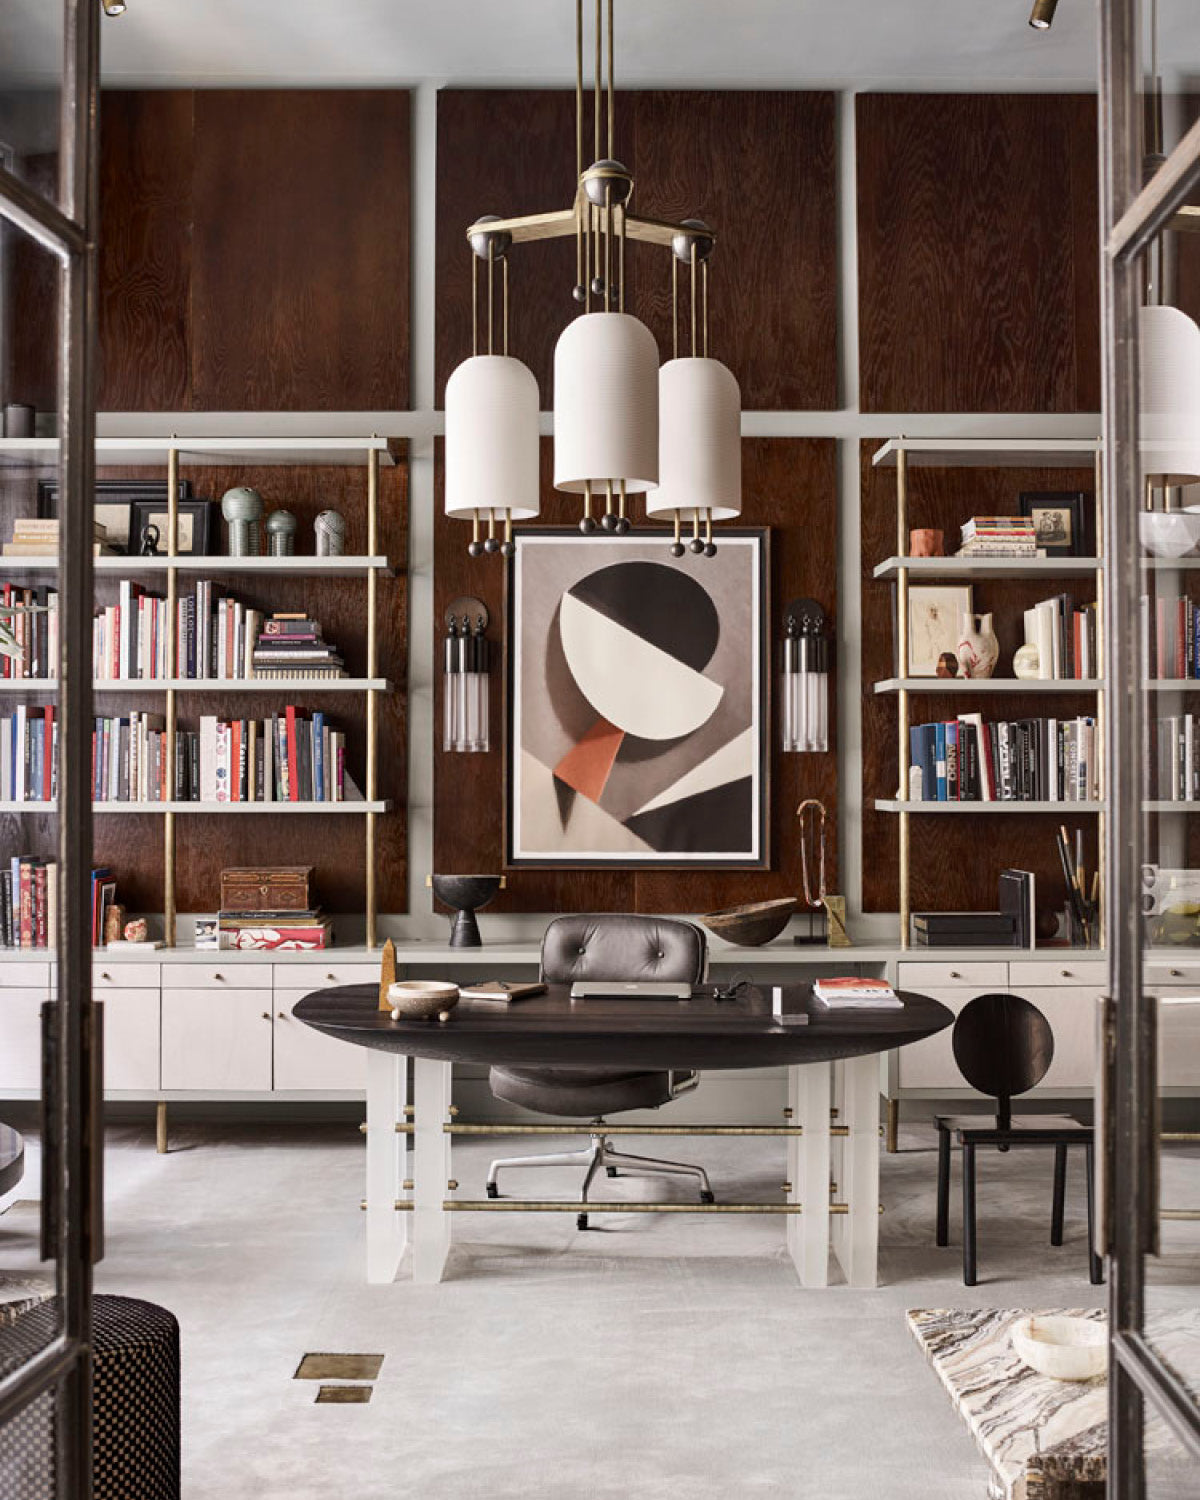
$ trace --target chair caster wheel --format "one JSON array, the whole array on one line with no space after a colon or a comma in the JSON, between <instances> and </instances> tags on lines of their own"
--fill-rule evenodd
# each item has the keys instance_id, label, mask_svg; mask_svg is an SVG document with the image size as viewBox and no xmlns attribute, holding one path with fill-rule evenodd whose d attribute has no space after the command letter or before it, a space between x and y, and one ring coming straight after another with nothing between
<instances>
[{"instance_id":1,"label":"chair caster wheel","mask_svg":"<svg viewBox=\"0 0 1200 1500\"><path fill-rule=\"evenodd\" d=\"M611 1165L606 1167L606 1173L609 1178L614 1178L618 1177L618 1169Z\"/></svg>"},{"instance_id":2,"label":"chair caster wheel","mask_svg":"<svg viewBox=\"0 0 1200 1500\"><path fill-rule=\"evenodd\" d=\"M498 1184L489 1181L486 1185L486 1194L489 1199L496 1199L500 1197Z\"/></svg>"},{"instance_id":3,"label":"chair caster wheel","mask_svg":"<svg viewBox=\"0 0 1200 1500\"><path fill-rule=\"evenodd\" d=\"M711 1204L715 1202L715 1194L710 1190L701 1190L699 1197L702 1203Z\"/></svg>"},{"instance_id":4,"label":"chair caster wheel","mask_svg":"<svg viewBox=\"0 0 1200 1500\"><path fill-rule=\"evenodd\" d=\"M588 1214L582 1213L577 1216L577 1229L583 1231L588 1229Z\"/></svg>"}]
</instances>

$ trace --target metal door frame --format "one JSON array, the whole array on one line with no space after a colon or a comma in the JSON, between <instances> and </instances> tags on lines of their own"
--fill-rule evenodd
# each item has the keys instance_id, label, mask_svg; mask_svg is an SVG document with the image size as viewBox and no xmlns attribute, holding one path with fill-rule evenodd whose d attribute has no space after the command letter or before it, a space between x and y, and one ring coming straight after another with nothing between
<instances>
[{"instance_id":1,"label":"metal door frame","mask_svg":"<svg viewBox=\"0 0 1200 1500\"><path fill-rule=\"evenodd\" d=\"M0 1383L0 1425L14 1418L47 1392L55 1391L56 1489L62 1500L89 1500L92 1494L91 1329L92 1262L100 1255L101 1228L99 1112L102 1100L98 1022L91 1000L90 879L92 824L90 777L92 557L96 332L97 139L99 0L63 0L64 44L61 80L59 202L52 202L0 165L0 213L55 256L59 264L59 602L60 606L58 832L60 894L57 945L57 1002L44 1007L42 1258L55 1257L61 1326L56 1339Z\"/></svg>"},{"instance_id":2,"label":"metal door frame","mask_svg":"<svg viewBox=\"0 0 1200 1500\"><path fill-rule=\"evenodd\" d=\"M1141 505L1139 446L1138 323L1141 289L1140 259L1200 181L1200 122L1194 125L1146 187L1142 186L1143 89L1140 56L1141 0L1097 0L1100 26L1099 106L1105 522L1104 605L1112 702L1122 709L1107 716L1105 747L1110 808L1106 832L1106 923L1109 942L1109 1019L1101 1052L1105 1230L1110 1275L1109 1484L1114 1500L1142 1500L1146 1492L1144 1434L1147 1406L1161 1416L1186 1448L1200 1456L1200 1406L1144 1337L1145 1256L1156 1252L1158 1241L1158 1112L1156 1003L1143 992L1141 907L1143 696L1139 642L1142 578L1138 516Z\"/></svg>"}]
</instances>

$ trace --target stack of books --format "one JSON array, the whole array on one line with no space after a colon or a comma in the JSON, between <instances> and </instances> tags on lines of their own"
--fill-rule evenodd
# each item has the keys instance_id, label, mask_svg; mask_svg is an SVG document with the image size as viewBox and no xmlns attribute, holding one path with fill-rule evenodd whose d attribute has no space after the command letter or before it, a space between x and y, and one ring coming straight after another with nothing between
<instances>
[{"instance_id":1,"label":"stack of books","mask_svg":"<svg viewBox=\"0 0 1200 1500\"><path fill-rule=\"evenodd\" d=\"M55 589L45 587L25 588L5 582L0 589L0 620L10 629L16 640L19 655L0 657L0 675L7 679L17 678L47 680L56 679L59 647L58 593Z\"/></svg>"},{"instance_id":2,"label":"stack of books","mask_svg":"<svg viewBox=\"0 0 1200 1500\"><path fill-rule=\"evenodd\" d=\"M0 872L0 940L4 947L28 949L54 947L57 927L58 894L55 861L40 858L32 854L21 854L11 858L6 869Z\"/></svg>"},{"instance_id":3,"label":"stack of books","mask_svg":"<svg viewBox=\"0 0 1200 1500\"><path fill-rule=\"evenodd\" d=\"M276 613L264 622L253 651L253 675L260 678L283 679L294 677L341 677L345 675L343 662L335 647L323 641L320 623L301 614Z\"/></svg>"},{"instance_id":4,"label":"stack of books","mask_svg":"<svg viewBox=\"0 0 1200 1500\"><path fill-rule=\"evenodd\" d=\"M126 579L120 582L117 602L103 609L93 621L93 668L96 680L154 680L169 677L167 599L145 593L138 584Z\"/></svg>"},{"instance_id":5,"label":"stack of books","mask_svg":"<svg viewBox=\"0 0 1200 1500\"><path fill-rule=\"evenodd\" d=\"M218 944L221 949L262 950L321 950L331 945L333 938L331 921L322 915L318 907L307 910L270 912L266 911L241 912L221 910L218 915Z\"/></svg>"},{"instance_id":6,"label":"stack of books","mask_svg":"<svg viewBox=\"0 0 1200 1500\"><path fill-rule=\"evenodd\" d=\"M963 557L998 557L1031 558L1046 554L1038 548L1034 526L1031 519L1015 516L975 516L961 525L962 543L957 555Z\"/></svg>"},{"instance_id":7,"label":"stack of books","mask_svg":"<svg viewBox=\"0 0 1200 1500\"><path fill-rule=\"evenodd\" d=\"M57 518L17 518L14 523L12 539L3 546L3 556L52 556L57 554L59 543L59 522ZM116 550L108 545L108 535L106 527L98 521L93 522L93 548L95 555L110 554Z\"/></svg>"},{"instance_id":8,"label":"stack of books","mask_svg":"<svg viewBox=\"0 0 1200 1500\"><path fill-rule=\"evenodd\" d=\"M49 802L57 795L58 723L54 706L35 707L20 704L0 719L0 799L11 802Z\"/></svg>"},{"instance_id":9,"label":"stack of books","mask_svg":"<svg viewBox=\"0 0 1200 1500\"><path fill-rule=\"evenodd\" d=\"M813 998L821 1005L830 1009L851 1009L902 1008L902 1003L892 987L884 980L852 976L818 979L812 985Z\"/></svg>"},{"instance_id":10,"label":"stack of books","mask_svg":"<svg viewBox=\"0 0 1200 1500\"><path fill-rule=\"evenodd\" d=\"M1082 716L1069 720L1046 718L985 722L979 713L965 713L950 721L910 726L910 800L927 802L1006 801L1088 802L1100 797L1094 717Z\"/></svg>"},{"instance_id":11,"label":"stack of books","mask_svg":"<svg viewBox=\"0 0 1200 1500\"><path fill-rule=\"evenodd\" d=\"M912 915L914 941L918 946L961 948L1023 946L1018 940L1017 930L1013 914L1006 912L961 911L957 912L919 912Z\"/></svg>"},{"instance_id":12,"label":"stack of books","mask_svg":"<svg viewBox=\"0 0 1200 1500\"><path fill-rule=\"evenodd\" d=\"M1094 601L1077 608L1070 595L1062 594L1024 611L1025 643L1034 645L1038 653L1038 680L1089 679L1094 677L1098 661L1097 630L1098 606Z\"/></svg>"},{"instance_id":13,"label":"stack of books","mask_svg":"<svg viewBox=\"0 0 1200 1500\"><path fill-rule=\"evenodd\" d=\"M201 802L337 802L362 799L345 768L345 733L331 728L320 711L308 716L290 704L282 713L263 720L228 720L202 716L198 737L188 739L184 748L185 782Z\"/></svg>"}]
</instances>

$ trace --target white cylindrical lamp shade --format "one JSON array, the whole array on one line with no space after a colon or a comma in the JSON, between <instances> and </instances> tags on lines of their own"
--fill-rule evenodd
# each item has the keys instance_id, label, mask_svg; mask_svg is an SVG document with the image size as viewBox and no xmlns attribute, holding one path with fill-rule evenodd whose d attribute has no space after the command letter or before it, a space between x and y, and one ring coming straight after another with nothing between
<instances>
[{"instance_id":1,"label":"white cylindrical lamp shade","mask_svg":"<svg viewBox=\"0 0 1200 1500\"><path fill-rule=\"evenodd\" d=\"M1200 327L1180 309L1168 306L1151 306L1140 309L1141 452L1143 473L1153 484L1169 486L1191 485L1200 482Z\"/></svg>"},{"instance_id":2,"label":"white cylindrical lamp shade","mask_svg":"<svg viewBox=\"0 0 1200 1500\"><path fill-rule=\"evenodd\" d=\"M658 483L658 350L653 335L641 321L625 313L593 313L579 316L568 325L556 344L554 367L554 486L562 492L603 494L611 481L615 493L623 482L628 493L651 491Z\"/></svg>"},{"instance_id":3,"label":"white cylindrical lamp shade","mask_svg":"<svg viewBox=\"0 0 1200 1500\"><path fill-rule=\"evenodd\" d=\"M445 392L445 512L451 516L469 516L492 509L515 520L531 519L539 514L539 396L536 378L526 365L510 356L482 355L466 360L451 373Z\"/></svg>"},{"instance_id":4,"label":"white cylindrical lamp shade","mask_svg":"<svg viewBox=\"0 0 1200 1500\"><path fill-rule=\"evenodd\" d=\"M741 514L741 467L740 388L731 371L719 361L706 358L676 358L664 364L659 373L659 488L646 498L647 515L669 512L711 511L713 521L731 520Z\"/></svg>"}]
</instances>

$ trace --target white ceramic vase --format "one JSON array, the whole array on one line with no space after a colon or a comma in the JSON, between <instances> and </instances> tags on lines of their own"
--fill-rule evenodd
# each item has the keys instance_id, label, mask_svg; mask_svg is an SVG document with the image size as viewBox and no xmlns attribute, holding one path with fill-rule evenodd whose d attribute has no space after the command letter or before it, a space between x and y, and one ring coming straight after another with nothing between
<instances>
[{"instance_id":1,"label":"white ceramic vase","mask_svg":"<svg viewBox=\"0 0 1200 1500\"><path fill-rule=\"evenodd\" d=\"M993 614L976 615L964 611L961 618L959 638L956 654L964 676L969 679L989 679L995 670L999 653L999 644L993 628Z\"/></svg>"}]
</instances>

